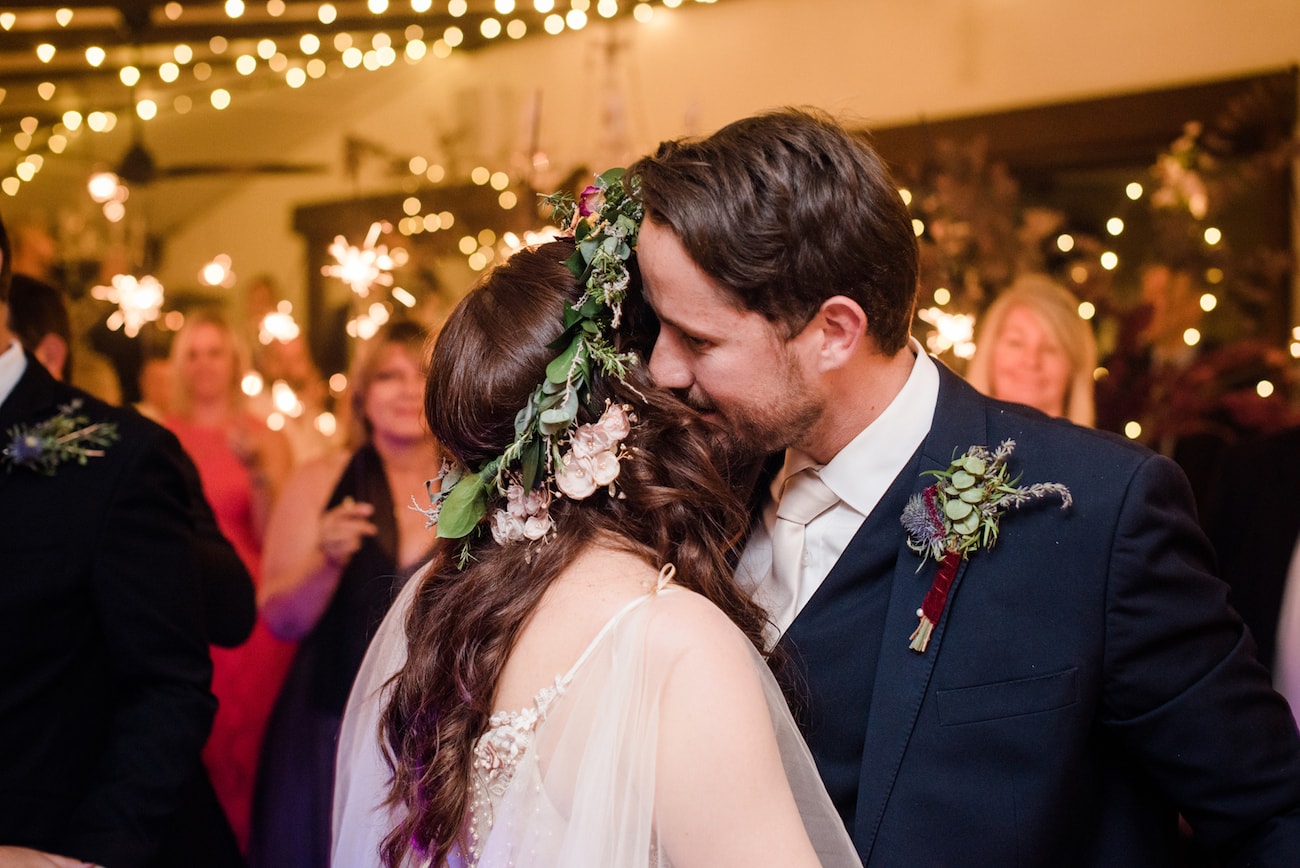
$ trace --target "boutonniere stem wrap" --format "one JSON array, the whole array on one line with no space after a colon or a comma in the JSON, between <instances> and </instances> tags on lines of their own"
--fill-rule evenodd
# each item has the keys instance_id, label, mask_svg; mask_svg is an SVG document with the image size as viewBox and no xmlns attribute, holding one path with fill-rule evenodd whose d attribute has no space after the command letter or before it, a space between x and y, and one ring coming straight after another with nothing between
<instances>
[{"instance_id":1,"label":"boutonniere stem wrap","mask_svg":"<svg viewBox=\"0 0 1300 868\"><path fill-rule=\"evenodd\" d=\"M88 418L78 412L82 402L76 399L60 407L57 414L39 423L28 426L21 425L10 428L6 433L7 443L0 453L10 471L14 467L25 467L46 476L53 476L57 467L70 460L85 466L90 458L103 456L105 448L118 439L115 423L91 423Z\"/></svg>"},{"instance_id":2,"label":"boutonniere stem wrap","mask_svg":"<svg viewBox=\"0 0 1300 868\"><path fill-rule=\"evenodd\" d=\"M1073 503L1068 487L1059 483L1039 483L1019 487L1017 478L1009 479L1008 462L1016 443L1008 438L993 452L983 446L972 446L945 470L925 472L937 481L911 498L901 517L910 549L922 555L922 565L930 558L939 564L935 578L918 611L919 625L910 637L910 649L924 653L946 604L948 593L961 561L977 550L990 548L997 542L1000 520L1006 511L1052 495L1061 498L1063 510Z\"/></svg>"}]
</instances>

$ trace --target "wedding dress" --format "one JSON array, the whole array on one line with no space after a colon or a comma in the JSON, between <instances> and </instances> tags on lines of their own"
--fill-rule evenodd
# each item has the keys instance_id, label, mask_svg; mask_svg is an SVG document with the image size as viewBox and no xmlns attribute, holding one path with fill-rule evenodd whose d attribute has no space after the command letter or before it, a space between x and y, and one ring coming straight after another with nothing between
<instances>
[{"instance_id":1,"label":"wedding dress","mask_svg":"<svg viewBox=\"0 0 1300 868\"><path fill-rule=\"evenodd\" d=\"M532 707L494 713L474 752L470 823L450 858L450 865L495 868L667 868L656 825L656 775L664 776L664 741L683 729L663 722L665 689L677 666L690 664L688 653L663 653L683 643L671 641L672 632L691 606L707 605L695 594L670 587L633 599L609 620L570 669L540 690ZM420 576L406 585L373 641L353 688L340 737L335 796L333 865L337 868L368 868L379 865L379 844L394 824L394 814L382 805L391 778L379 744L378 720L387 699L386 682L405 664L405 619ZM768 667L741 633L710 606L729 641L743 643L767 707L785 773L805 829L824 867L857 868L861 865ZM712 700L727 701L728 684L711 685Z\"/></svg>"}]
</instances>

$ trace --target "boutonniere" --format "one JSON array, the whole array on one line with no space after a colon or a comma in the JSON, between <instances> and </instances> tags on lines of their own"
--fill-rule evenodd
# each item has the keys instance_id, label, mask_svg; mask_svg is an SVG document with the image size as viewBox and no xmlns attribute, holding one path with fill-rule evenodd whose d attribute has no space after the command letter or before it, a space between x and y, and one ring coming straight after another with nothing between
<instances>
[{"instance_id":1,"label":"boutonniere","mask_svg":"<svg viewBox=\"0 0 1300 868\"><path fill-rule=\"evenodd\" d=\"M1015 447L1015 441L1007 439L992 453L985 446L972 446L945 470L926 471L938 481L912 497L901 517L909 547L925 560L932 558L939 564L935 579L918 612L920 623L910 637L912 650L923 653L945 606L949 589L961 561L977 550L991 548L997 541L1001 516L1009 509L1052 495L1060 496L1063 509L1071 505L1072 497L1067 487L1059 483L1039 483L1018 487L1018 477L1010 480L1007 462Z\"/></svg>"},{"instance_id":2,"label":"boutonniere","mask_svg":"<svg viewBox=\"0 0 1300 868\"><path fill-rule=\"evenodd\" d=\"M59 412L48 419L30 426L13 426L6 434L8 442L0 453L10 471L15 466L24 467L47 476L53 476L57 467L70 460L85 465L90 458L103 456L105 448L118 439L116 424L106 422L90 423L88 418L78 412L82 402L76 399L59 408Z\"/></svg>"}]
</instances>

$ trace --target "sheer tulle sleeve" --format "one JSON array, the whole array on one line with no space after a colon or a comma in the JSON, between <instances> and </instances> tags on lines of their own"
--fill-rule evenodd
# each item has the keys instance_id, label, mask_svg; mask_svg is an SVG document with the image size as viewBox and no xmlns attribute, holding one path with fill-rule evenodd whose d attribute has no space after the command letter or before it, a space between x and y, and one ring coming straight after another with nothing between
<instances>
[{"instance_id":1,"label":"sheer tulle sleeve","mask_svg":"<svg viewBox=\"0 0 1300 868\"><path fill-rule=\"evenodd\" d=\"M371 642L350 693L339 737L334 796L332 865L336 868L368 868L380 865L379 845L393 825L392 813L383 806L391 781L391 774L381 749L379 720L387 700L386 683L405 665L407 648L405 630L406 619L415 591L423 577L422 570L406 583Z\"/></svg>"},{"instance_id":2,"label":"sheer tulle sleeve","mask_svg":"<svg viewBox=\"0 0 1300 868\"><path fill-rule=\"evenodd\" d=\"M718 610L694 594L676 590L663 592L628 611L592 650L535 731L532 742L505 789L494 802L489 828L480 843L480 866L588 868L774 864L860 868L860 863L768 668L749 643ZM392 627L401 645L402 616L390 614L361 672L379 680L354 688L341 741L335 817L335 866L375 866L377 847L391 818L372 811L386 791L388 773L375 743L379 696L374 691L402 661L401 649L384 647Z\"/></svg>"}]
</instances>

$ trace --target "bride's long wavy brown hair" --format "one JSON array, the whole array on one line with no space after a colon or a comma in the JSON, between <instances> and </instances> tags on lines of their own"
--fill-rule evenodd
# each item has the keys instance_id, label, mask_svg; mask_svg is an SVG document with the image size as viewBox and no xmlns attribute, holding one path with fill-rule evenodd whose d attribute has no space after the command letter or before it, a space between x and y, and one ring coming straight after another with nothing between
<instances>
[{"instance_id":1,"label":"bride's long wavy brown hair","mask_svg":"<svg viewBox=\"0 0 1300 868\"><path fill-rule=\"evenodd\" d=\"M622 381L593 372L590 397L578 421L593 422L608 400L633 406L634 418L618 483L626 498L611 497L603 490L582 501L559 498L551 504L555 536L545 543L497 545L485 528L471 540L469 565L458 569L459 544L442 545L416 593L407 621L408 661L397 677L380 727L394 777L388 800L402 819L383 842L382 857L389 868L429 858L440 867L467 826L473 746L488 724L496 683L521 631L546 589L586 546L598 538L640 555L651 565L676 564L676 581L715 602L762 652L765 615L733 582L726 555L747 526L747 512L710 450L707 432L697 415L669 393L653 387L642 363ZM435 438L458 462L475 469L502 452L513 439L515 415L542 379L561 329L562 306L582 294L564 261L573 251L573 243L561 241L518 253L487 276L455 309L435 344L426 391L426 415Z\"/></svg>"}]
</instances>

